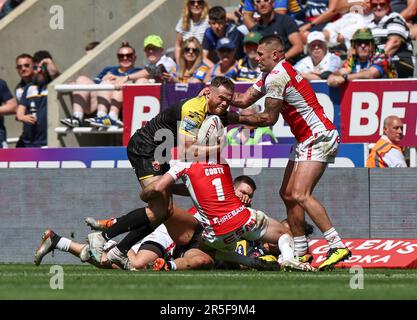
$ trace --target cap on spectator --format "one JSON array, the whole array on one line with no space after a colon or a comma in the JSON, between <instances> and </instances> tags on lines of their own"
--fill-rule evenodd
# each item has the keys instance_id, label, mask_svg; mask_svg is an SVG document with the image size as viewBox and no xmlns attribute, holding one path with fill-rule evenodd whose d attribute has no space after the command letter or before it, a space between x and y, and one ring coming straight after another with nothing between
<instances>
[{"instance_id":1,"label":"cap on spectator","mask_svg":"<svg viewBox=\"0 0 417 320\"><path fill-rule=\"evenodd\" d=\"M325 37L323 32L317 31L313 31L308 34L307 40L307 44L309 44L317 40L322 42L326 42Z\"/></svg>"},{"instance_id":2,"label":"cap on spectator","mask_svg":"<svg viewBox=\"0 0 417 320\"><path fill-rule=\"evenodd\" d=\"M352 37L352 41L361 40L374 40L374 38L372 34L372 31L368 28L362 28L360 29L359 29L354 33Z\"/></svg>"},{"instance_id":3,"label":"cap on spectator","mask_svg":"<svg viewBox=\"0 0 417 320\"><path fill-rule=\"evenodd\" d=\"M243 40L243 42L244 44L249 43L253 43L258 44L262 36L260 33L256 32L248 32L250 33L246 34Z\"/></svg>"},{"instance_id":4,"label":"cap on spectator","mask_svg":"<svg viewBox=\"0 0 417 320\"><path fill-rule=\"evenodd\" d=\"M158 48L163 48L163 41L161 37L157 35L148 35L144 40L144 48L145 48L150 45L151 45Z\"/></svg>"},{"instance_id":5,"label":"cap on spectator","mask_svg":"<svg viewBox=\"0 0 417 320\"><path fill-rule=\"evenodd\" d=\"M216 48L217 50L222 49L235 49L235 44L228 38L225 37L218 40Z\"/></svg>"}]
</instances>

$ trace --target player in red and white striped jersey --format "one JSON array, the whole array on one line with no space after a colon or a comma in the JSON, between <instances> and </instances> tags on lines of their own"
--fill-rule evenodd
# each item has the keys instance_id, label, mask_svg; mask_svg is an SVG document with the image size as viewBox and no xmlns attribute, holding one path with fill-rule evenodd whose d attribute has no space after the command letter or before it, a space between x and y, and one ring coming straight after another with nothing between
<instances>
[{"instance_id":1,"label":"player in red and white striped jersey","mask_svg":"<svg viewBox=\"0 0 417 320\"><path fill-rule=\"evenodd\" d=\"M198 211L200 222L204 229L202 236L204 242L200 244L200 248L213 257L221 258L226 261L236 262L234 253L237 241L242 239L249 240L261 240L266 242L277 243L284 257L283 266L290 268L307 271L315 270L307 263L302 263L294 259L293 242L290 230L276 220L266 216L263 212L245 207L235 193L229 165L224 160L219 162L178 162L156 182L146 187L141 194L141 199L145 201L171 187L178 179L182 178ZM177 259L177 264L182 264L181 259ZM219 256L219 252L225 254Z\"/></svg>"},{"instance_id":2,"label":"player in red and white striped jersey","mask_svg":"<svg viewBox=\"0 0 417 320\"><path fill-rule=\"evenodd\" d=\"M255 84L242 94L235 93L231 104L241 108L246 108L265 95L265 110L260 113L245 116L234 113L229 113L229 122L261 127L275 125L280 113L288 124L297 141L292 150L282 183L280 194L286 205L288 220L294 235L295 245L295 252L301 261L306 261L312 257L308 255L308 245L304 230L306 211L321 231L328 242L329 248L327 259L319 268L320 270L329 269L335 264L350 257L351 253L345 246L330 220L325 209L319 201L311 195L328 164L334 162L340 139L335 126L327 117L314 92L308 81L295 71L292 65L285 60L285 54L283 42L278 36L272 35L264 37L260 40L257 51L258 66L262 72Z\"/></svg>"}]
</instances>

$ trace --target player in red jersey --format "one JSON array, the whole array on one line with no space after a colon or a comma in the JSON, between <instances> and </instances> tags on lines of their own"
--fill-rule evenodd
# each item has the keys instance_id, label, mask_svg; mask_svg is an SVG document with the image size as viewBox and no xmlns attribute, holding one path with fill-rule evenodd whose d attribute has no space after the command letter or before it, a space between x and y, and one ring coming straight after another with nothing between
<instances>
[{"instance_id":1,"label":"player in red jersey","mask_svg":"<svg viewBox=\"0 0 417 320\"><path fill-rule=\"evenodd\" d=\"M202 234L203 242L200 243L200 248L214 259L215 255L219 259L219 252L225 254L220 257L227 261L230 256L235 250L237 241L242 239L249 240L261 240L266 242L277 243L283 256L282 267L287 268L308 271L315 270L307 263L303 263L294 259L293 240L290 230L276 220L266 216L263 212L245 207L235 193L229 165L222 159L219 164L217 161L199 162L178 162L156 182L146 187L141 194L141 200L146 201L172 187L177 180L182 178L198 211L198 219L204 230ZM187 269L189 258L175 259L176 268L181 269Z\"/></svg>"},{"instance_id":2,"label":"player in red jersey","mask_svg":"<svg viewBox=\"0 0 417 320\"><path fill-rule=\"evenodd\" d=\"M286 206L288 221L294 234L295 252L301 261L308 261L311 257L308 253L308 245L304 230L306 211L321 231L329 244L329 251L326 260L319 266L320 270L330 269L338 262L348 259L352 253L346 247L332 224L323 205L312 195L313 190L327 167L327 163L334 162L340 139L335 126L327 117L314 92L308 81L295 71L291 64L286 61L283 42L278 36L272 35L262 38L258 45L257 54L258 65L262 71L255 84L242 94L235 93L231 104L239 108L246 108L265 95L265 111L253 115L243 116L236 113L229 113L229 122L261 127L274 125L277 121L280 113L288 124L297 141L293 147L286 169L281 188L280 194Z\"/></svg>"}]
</instances>

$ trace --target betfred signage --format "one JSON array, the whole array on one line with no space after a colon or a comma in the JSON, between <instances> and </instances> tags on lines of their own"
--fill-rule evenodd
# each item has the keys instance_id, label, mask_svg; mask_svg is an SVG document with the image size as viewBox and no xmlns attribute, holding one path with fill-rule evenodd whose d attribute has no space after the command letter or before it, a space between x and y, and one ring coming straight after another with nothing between
<instances>
[{"instance_id":1,"label":"betfred signage","mask_svg":"<svg viewBox=\"0 0 417 320\"><path fill-rule=\"evenodd\" d=\"M409 80L390 80L356 81L350 82L344 92L341 101L341 132L342 142L347 143L375 143L383 133L383 123L385 118L391 115L395 115L401 118L404 124L404 137L402 141L402 146L417 146L417 80L413 79Z\"/></svg>"},{"instance_id":2,"label":"betfred signage","mask_svg":"<svg viewBox=\"0 0 417 320\"><path fill-rule=\"evenodd\" d=\"M127 145L130 138L135 132L135 131L143 126L161 112L161 105L160 101L161 97L161 84L153 84L151 85L128 85L123 88L123 120L124 124L123 139L123 145Z\"/></svg>"},{"instance_id":3,"label":"betfred signage","mask_svg":"<svg viewBox=\"0 0 417 320\"><path fill-rule=\"evenodd\" d=\"M124 99L123 108L123 121L125 125L123 136L123 143L126 147L130 137L135 131L143 126L150 120L160 112L173 105L183 99L189 99L197 96L203 86L202 84L153 84L149 85L127 85L123 87L123 95ZM317 95L318 100L323 107L329 119L340 129L340 95L339 88L334 88L330 87L323 81L314 81L312 86ZM288 126L281 116L278 121L272 128L274 135L279 138L279 143L290 144L294 143L295 139ZM237 83L235 87L235 92L244 92L253 84L247 83ZM265 98L262 98L255 103L263 110Z\"/></svg>"},{"instance_id":4,"label":"betfred signage","mask_svg":"<svg viewBox=\"0 0 417 320\"><path fill-rule=\"evenodd\" d=\"M349 268L355 266L359 266L365 268L417 268L417 239L343 239L344 244L351 250L352 256L347 260L336 265L336 267L344 268ZM325 261L328 249L327 240L312 239L309 243L309 248L310 252L314 257L313 266L317 267Z\"/></svg>"}]
</instances>

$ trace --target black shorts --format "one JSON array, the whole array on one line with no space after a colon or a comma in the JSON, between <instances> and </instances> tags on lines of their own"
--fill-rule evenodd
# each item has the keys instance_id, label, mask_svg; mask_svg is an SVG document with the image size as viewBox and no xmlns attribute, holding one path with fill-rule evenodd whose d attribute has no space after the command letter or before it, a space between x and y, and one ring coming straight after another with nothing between
<instances>
[{"instance_id":1,"label":"black shorts","mask_svg":"<svg viewBox=\"0 0 417 320\"><path fill-rule=\"evenodd\" d=\"M174 252L174 258L178 258L183 257L186 252L191 249L194 249L199 248L199 240L202 234L203 230L204 230L202 226L198 223L195 227L194 233L192 238L188 244L184 245L176 246Z\"/></svg>"},{"instance_id":2,"label":"black shorts","mask_svg":"<svg viewBox=\"0 0 417 320\"><path fill-rule=\"evenodd\" d=\"M151 155L154 153L150 150L150 146L144 142L140 142L135 139L131 139L127 147L127 155L130 162L132 166L135 170L135 173L139 181L155 176L164 175L170 168L169 163L161 163L154 159Z\"/></svg>"}]
</instances>

